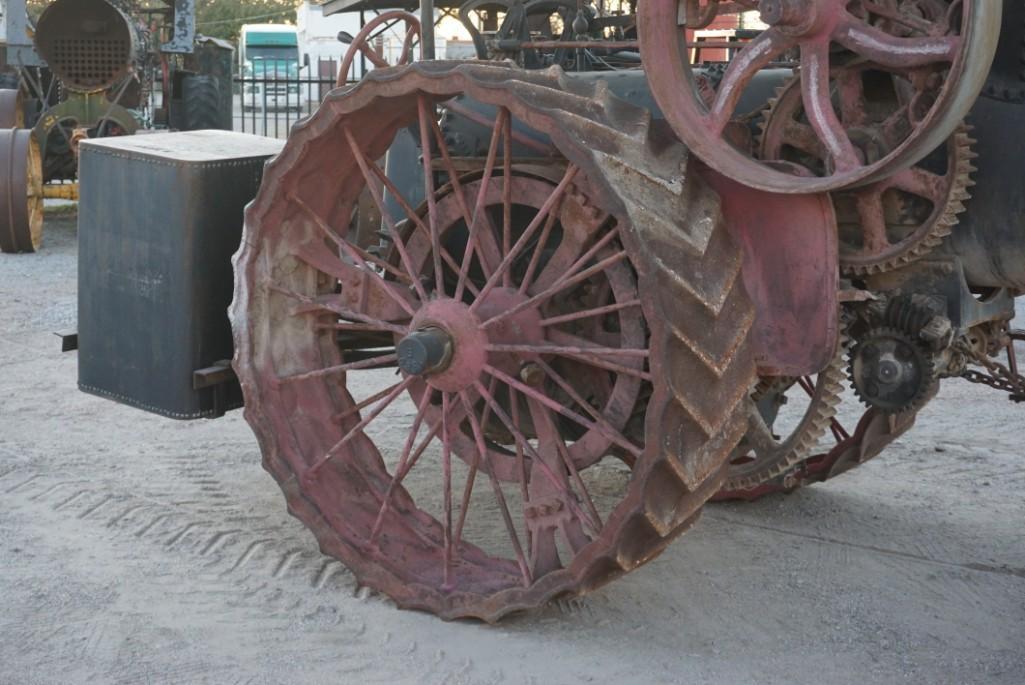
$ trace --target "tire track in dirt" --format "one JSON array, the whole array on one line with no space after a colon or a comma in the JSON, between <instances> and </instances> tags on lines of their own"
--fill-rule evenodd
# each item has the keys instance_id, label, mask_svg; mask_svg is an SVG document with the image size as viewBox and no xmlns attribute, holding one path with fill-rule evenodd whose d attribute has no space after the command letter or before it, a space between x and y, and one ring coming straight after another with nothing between
<instances>
[{"instance_id":1,"label":"tire track in dirt","mask_svg":"<svg viewBox=\"0 0 1025 685\"><path fill-rule=\"evenodd\" d=\"M151 558L154 552L186 558L186 562L193 562L202 578L189 580L199 591L191 591L193 602L230 607L241 612L251 635L274 635L301 616L331 610L339 615L329 643L311 647L310 658L323 658L326 650L348 663L343 670L354 678L367 669L379 669L380 664L365 658L371 646L394 638L390 632L370 628L360 612L346 612L346 602L389 601L354 585L353 578L341 563L320 554L313 541L294 521L241 514L236 503L225 505L231 515L220 522L190 508L147 499L119 490L120 484L56 478L15 468L0 476L0 491L6 492L5 505L49 525L84 526L106 538L116 559L139 557L139 543L151 547L144 555ZM415 662L418 682L502 682L502 678L492 673L483 679L471 675L475 670L473 660L442 657L425 664L420 644L415 639L397 647L398 661ZM86 626L69 624L57 618L36 624L23 638L39 644L85 636L81 657L92 653L104 638L106 617ZM156 662L146 667L162 678L195 675L190 670L171 675ZM297 545L297 532L306 545ZM395 611L390 605L381 609Z\"/></svg>"}]
</instances>

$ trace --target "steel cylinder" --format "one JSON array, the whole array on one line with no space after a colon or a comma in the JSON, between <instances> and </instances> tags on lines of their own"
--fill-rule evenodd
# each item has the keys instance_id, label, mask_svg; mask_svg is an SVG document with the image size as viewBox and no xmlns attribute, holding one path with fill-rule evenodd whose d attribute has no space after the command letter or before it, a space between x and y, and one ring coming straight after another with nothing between
<instances>
[{"instance_id":1,"label":"steel cylinder","mask_svg":"<svg viewBox=\"0 0 1025 685\"><path fill-rule=\"evenodd\" d=\"M37 23L35 40L38 52L67 89L80 92L94 92L110 88L126 76L142 53L142 41L139 29L133 20L119 9L104 0L57 0L46 8Z\"/></svg>"}]
</instances>

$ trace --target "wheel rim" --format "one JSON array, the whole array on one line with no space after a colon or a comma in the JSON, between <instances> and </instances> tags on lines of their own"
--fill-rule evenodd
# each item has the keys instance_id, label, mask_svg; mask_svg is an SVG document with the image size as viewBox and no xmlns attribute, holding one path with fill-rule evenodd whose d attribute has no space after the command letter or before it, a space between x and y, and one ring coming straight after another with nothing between
<instances>
[{"instance_id":1,"label":"wheel rim","mask_svg":"<svg viewBox=\"0 0 1025 685\"><path fill-rule=\"evenodd\" d=\"M836 190L872 182L913 164L944 142L967 113L984 84L1000 32L1001 9L999 4L972 0L941 3L951 11L950 21L942 28L914 16L919 4L908 0L897 6L872 3L872 14L857 16L848 10L849 0L775 0L761 4L770 27L744 48L729 66L710 105L706 106L701 87L691 66L685 33L679 29L676 4L651 2L641 5L638 22L642 48L654 96L676 133L702 160L725 175L752 187L775 192L798 193ZM745 150L731 147L726 131L741 95L756 73L788 50L800 50L802 93L816 136L830 152L831 166L821 177L807 171L756 159ZM838 113L831 104L830 76L839 59L850 60L852 56L915 75L915 82L922 84L916 100L924 113L907 119L908 133L877 160L868 159L848 136L843 106ZM844 50L830 50L837 44Z\"/></svg>"},{"instance_id":2,"label":"wheel rim","mask_svg":"<svg viewBox=\"0 0 1025 685\"><path fill-rule=\"evenodd\" d=\"M261 192L247 211L246 236L236 260L236 297L231 313L247 418L260 438L265 464L285 490L291 509L317 534L322 546L350 566L361 582L383 591L403 606L427 609L446 617L473 616L490 620L563 594L587 591L649 560L694 521L698 508L722 482L724 460L743 433L741 406L754 367L747 341L751 311L736 269L740 256L717 221L707 253L730 261L725 273L697 283L699 268L653 289L650 273L668 268L653 261L638 265L640 241L593 153L622 145L647 149L647 115L622 103L607 109L597 95L565 94L559 73L533 74L492 66L427 63L375 73L350 90L336 92L310 120L296 127L284 152L268 167ZM489 154L476 173L462 177L448 153L432 107L463 93L497 108ZM372 160L381 159L397 129L412 125L435 149L424 157L427 202L419 210L401 202L404 223L387 214L384 199L401 195ZM693 336L707 345L657 382L650 368L668 363L669 347L699 348L650 316L651 293L664 291L671 306L683 306L711 322ZM669 182L656 182L654 191L693 202L684 225L658 238L669 259L692 259L699 234L707 242L713 199L698 192L673 193ZM363 251L330 228L347 226L364 185L380 208L391 247L385 257ZM550 161L544 173L512 163L530 129L547 135L567 159ZM708 383L729 388L684 403L686 370L693 366ZM384 365L401 372L362 384L356 378ZM574 368L585 361L604 382L592 383ZM330 188L319 183L330 163L337 165ZM424 473L435 479L426 495L416 493ZM588 333L605 346L579 344ZM582 324L592 317L603 321L601 330ZM461 217L470 239L458 241ZM517 226L505 232L507 214ZM434 164L445 173L436 183Z\"/></svg>"}]
</instances>

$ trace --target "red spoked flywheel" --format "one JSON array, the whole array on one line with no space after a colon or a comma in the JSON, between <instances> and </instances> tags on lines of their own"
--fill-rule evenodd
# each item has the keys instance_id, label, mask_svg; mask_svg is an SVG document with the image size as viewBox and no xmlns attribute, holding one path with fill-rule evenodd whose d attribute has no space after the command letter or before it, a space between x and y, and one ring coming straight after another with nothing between
<instances>
[{"instance_id":1,"label":"red spoked flywheel","mask_svg":"<svg viewBox=\"0 0 1025 685\"><path fill-rule=\"evenodd\" d=\"M642 0L637 13L642 55L652 91L672 128L694 153L719 172L748 186L772 192L805 193L838 190L876 181L908 167L939 147L962 121L984 84L1000 34L1002 3L982 0L773 0L720 3L716 0ZM760 71L773 65L794 67L799 77L805 120L816 144L826 152L826 166L812 170L781 159L762 159L754 151L731 142L730 125L742 96ZM765 28L751 42L729 41L725 47L733 56L711 96L707 78L697 78L700 58L699 26L756 9ZM851 70L851 65L867 65L900 77L896 87L878 88L872 80L837 78L845 75L872 73L872 69ZM866 134L864 123L868 119L882 123Z\"/></svg>"}]
</instances>

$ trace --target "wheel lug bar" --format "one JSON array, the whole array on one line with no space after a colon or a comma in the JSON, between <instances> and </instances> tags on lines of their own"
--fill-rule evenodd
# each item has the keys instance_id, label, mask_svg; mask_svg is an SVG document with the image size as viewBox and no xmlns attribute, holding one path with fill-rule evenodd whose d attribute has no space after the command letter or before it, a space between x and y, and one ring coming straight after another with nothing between
<instances>
[{"instance_id":1,"label":"wheel lug bar","mask_svg":"<svg viewBox=\"0 0 1025 685\"><path fill-rule=\"evenodd\" d=\"M411 375L426 375L444 370L451 360L453 343L451 337L442 328L430 326L411 332L402 339L396 347L399 368L404 372Z\"/></svg>"}]
</instances>

